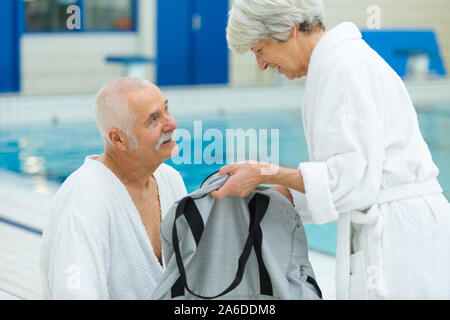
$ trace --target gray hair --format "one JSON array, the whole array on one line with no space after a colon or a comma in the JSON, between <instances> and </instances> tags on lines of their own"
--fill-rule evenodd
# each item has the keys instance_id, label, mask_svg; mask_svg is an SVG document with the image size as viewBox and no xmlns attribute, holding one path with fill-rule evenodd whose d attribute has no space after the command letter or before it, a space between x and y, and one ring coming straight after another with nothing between
<instances>
[{"instance_id":1,"label":"gray hair","mask_svg":"<svg viewBox=\"0 0 450 320\"><path fill-rule=\"evenodd\" d=\"M129 107L128 103L124 97L124 93L129 91L148 87L153 84L145 79L133 78L120 78L107 84L98 91L95 102L96 107L95 110L97 125L100 132L105 141L111 144L109 137L109 132L112 128L116 128L124 132L130 141L131 148L135 150L138 146L137 140L132 131L132 128L137 120L137 116Z\"/></svg>"},{"instance_id":2,"label":"gray hair","mask_svg":"<svg viewBox=\"0 0 450 320\"><path fill-rule=\"evenodd\" d=\"M318 26L325 30L324 25L324 12L322 0L235 0L229 14L227 30L227 39L229 48L238 53L242 54L248 51L260 40L274 40L283 42L288 40L292 26L298 26L300 31L310 31L313 27Z\"/></svg>"}]
</instances>

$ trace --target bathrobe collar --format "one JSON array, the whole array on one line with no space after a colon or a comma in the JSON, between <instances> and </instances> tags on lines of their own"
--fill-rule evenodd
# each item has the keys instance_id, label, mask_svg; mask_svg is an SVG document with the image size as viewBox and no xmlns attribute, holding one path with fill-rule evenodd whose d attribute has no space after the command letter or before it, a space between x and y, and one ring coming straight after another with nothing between
<instances>
[{"instance_id":1,"label":"bathrobe collar","mask_svg":"<svg viewBox=\"0 0 450 320\"><path fill-rule=\"evenodd\" d=\"M348 40L353 40L362 39L362 35L358 28L354 23L350 22L343 22L327 32L325 34L320 40L314 49L310 59L310 63L307 76L308 80L314 77L318 70L320 66L326 57L335 47L344 42Z\"/></svg>"}]
</instances>

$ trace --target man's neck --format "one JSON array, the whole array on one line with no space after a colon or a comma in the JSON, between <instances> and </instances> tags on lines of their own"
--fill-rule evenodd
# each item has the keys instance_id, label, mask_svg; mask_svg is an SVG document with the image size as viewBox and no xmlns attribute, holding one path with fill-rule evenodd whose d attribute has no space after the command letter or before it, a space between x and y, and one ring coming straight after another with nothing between
<instances>
[{"instance_id":1,"label":"man's neck","mask_svg":"<svg viewBox=\"0 0 450 320\"><path fill-rule=\"evenodd\" d=\"M106 150L103 154L99 156L96 160L100 162L110 169L121 181L126 187L141 189L148 189L152 180L154 179L153 175L160 164L151 166L140 163L131 157Z\"/></svg>"}]
</instances>

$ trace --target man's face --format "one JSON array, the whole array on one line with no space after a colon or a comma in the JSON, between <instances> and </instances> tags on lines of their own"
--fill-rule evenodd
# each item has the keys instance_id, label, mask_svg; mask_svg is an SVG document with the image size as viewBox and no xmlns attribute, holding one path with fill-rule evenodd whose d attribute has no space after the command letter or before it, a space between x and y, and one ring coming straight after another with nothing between
<instances>
[{"instance_id":1,"label":"man's face","mask_svg":"<svg viewBox=\"0 0 450 320\"><path fill-rule=\"evenodd\" d=\"M132 151L136 153L136 156L143 161L158 162L162 163L167 159L175 156L178 152L178 147L173 138L174 131L177 127L177 123L169 112L167 99L162 94L160 90L153 85L143 89L133 91L125 95L130 107L138 117L132 130L136 138L138 144L138 148Z\"/></svg>"}]
</instances>

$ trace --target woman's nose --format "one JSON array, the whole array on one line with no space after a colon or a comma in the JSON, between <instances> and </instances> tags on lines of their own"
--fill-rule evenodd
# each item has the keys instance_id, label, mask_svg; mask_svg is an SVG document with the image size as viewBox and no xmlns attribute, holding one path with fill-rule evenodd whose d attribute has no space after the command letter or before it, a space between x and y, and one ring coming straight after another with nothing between
<instances>
[{"instance_id":1,"label":"woman's nose","mask_svg":"<svg viewBox=\"0 0 450 320\"><path fill-rule=\"evenodd\" d=\"M258 57L256 58L259 66L262 71L263 69L263 71L267 69L268 63L264 61L261 57Z\"/></svg>"}]
</instances>

